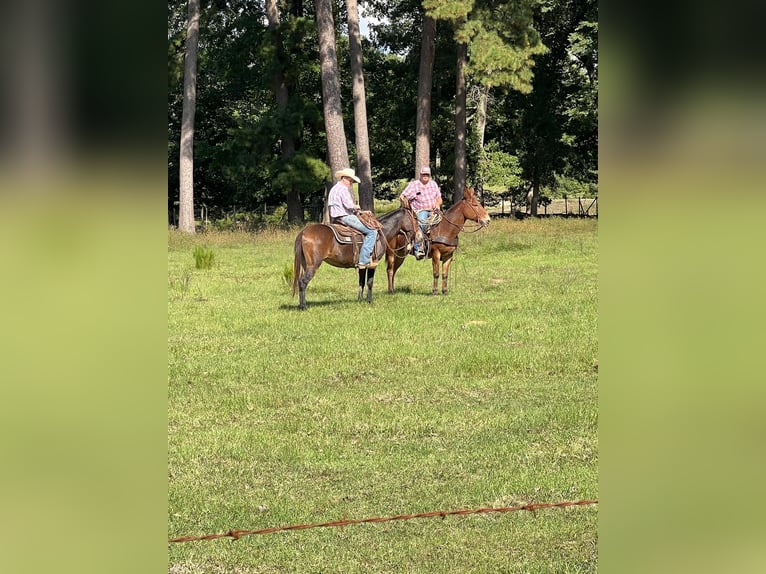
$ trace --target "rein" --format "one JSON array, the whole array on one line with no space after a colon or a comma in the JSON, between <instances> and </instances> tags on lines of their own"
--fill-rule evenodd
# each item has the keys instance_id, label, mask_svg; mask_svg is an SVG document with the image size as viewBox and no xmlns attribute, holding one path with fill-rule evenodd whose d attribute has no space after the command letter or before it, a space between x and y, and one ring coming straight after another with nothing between
<instances>
[{"instance_id":1,"label":"rein","mask_svg":"<svg viewBox=\"0 0 766 574\"><path fill-rule=\"evenodd\" d=\"M391 245L382 230L379 234L385 242L388 249L389 249L398 255L402 251L406 252L407 245L406 244L400 248L396 248ZM405 208L404 213L409 217L412 228L414 231L415 227L414 216L411 210ZM407 240L409 240L406 230L400 229L396 235L400 233L404 233Z\"/></svg>"}]
</instances>

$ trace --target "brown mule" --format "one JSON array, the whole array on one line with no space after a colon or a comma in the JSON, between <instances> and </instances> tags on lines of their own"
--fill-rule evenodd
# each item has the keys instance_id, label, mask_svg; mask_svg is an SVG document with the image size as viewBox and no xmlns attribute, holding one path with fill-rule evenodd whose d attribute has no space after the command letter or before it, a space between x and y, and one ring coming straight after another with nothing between
<instances>
[{"instance_id":1,"label":"brown mule","mask_svg":"<svg viewBox=\"0 0 766 574\"><path fill-rule=\"evenodd\" d=\"M305 293L307 287L320 265L324 262L338 268L353 268L357 265L358 247L350 243L340 243L331 227L324 224L310 224L300 231L295 240L294 249L293 287L292 294L299 292L299 308L304 311L307 307ZM399 235L403 237L412 235L413 231L411 218L405 210L399 209L383 216L379 220L382 226L378 233L378 240L372 257L376 261L384 255ZM372 303L372 290L375 272L374 265L358 269L359 279L358 301L362 301L365 284L367 288L367 302Z\"/></svg>"},{"instance_id":2,"label":"brown mule","mask_svg":"<svg viewBox=\"0 0 766 574\"><path fill-rule=\"evenodd\" d=\"M450 265L458 244L458 236L467 220L474 221L482 227L488 226L491 218L475 196L474 188L465 188L463 198L443 213L441 220L430 231L430 251L428 255L432 261L433 275L434 279L432 293L438 295L438 285L441 270L442 284L442 294L447 294L448 290L447 284ZM396 237L396 243L389 242L389 248L386 255L387 262L388 292L394 294L394 278L397 271L406 258L406 245L404 237Z\"/></svg>"}]
</instances>

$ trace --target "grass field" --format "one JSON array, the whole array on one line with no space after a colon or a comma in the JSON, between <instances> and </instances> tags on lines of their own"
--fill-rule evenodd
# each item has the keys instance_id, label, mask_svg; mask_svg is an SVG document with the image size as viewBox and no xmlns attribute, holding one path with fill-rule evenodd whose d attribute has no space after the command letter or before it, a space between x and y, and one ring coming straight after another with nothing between
<instances>
[{"instance_id":1,"label":"grass field","mask_svg":"<svg viewBox=\"0 0 766 574\"><path fill-rule=\"evenodd\" d=\"M414 513L598 498L597 471L597 221L576 219L494 220L488 230L461 234L461 247L451 271L450 295L433 297L430 263L409 258L397 275L397 294L386 294L385 266L378 267L373 304L357 303L356 271L322 265L307 289L308 311L300 312L285 279L297 230L241 234L201 234L192 238L170 231L168 257L169 381L168 473L169 487L168 538L230 531ZM595 572L597 556L597 505L561 509L424 519L298 531L169 545L169 573L207 572ZM214 251L213 268L196 270L193 251L198 244Z\"/></svg>"}]
</instances>

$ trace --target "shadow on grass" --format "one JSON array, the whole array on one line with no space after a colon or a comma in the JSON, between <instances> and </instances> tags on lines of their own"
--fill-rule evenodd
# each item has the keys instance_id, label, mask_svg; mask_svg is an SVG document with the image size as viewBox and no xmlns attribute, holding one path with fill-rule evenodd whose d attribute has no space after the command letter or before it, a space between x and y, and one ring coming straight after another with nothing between
<instances>
[{"instance_id":1,"label":"shadow on grass","mask_svg":"<svg viewBox=\"0 0 766 574\"><path fill-rule=\"evenodd\" d=\"M314 307L341 307L348 306L352 304L367 304L366 299L360 302L355 299L351 300L315 300L317 301L309 300L307 302L307 308L310 309ZM281 310L292 311L300 311L297 300L294 304L280 304L278 308ZM375 299L373 299L374 304Z\"/></svg>"},{"instance_id":2,"label":"shadow on grass","mask_svg":"<svg viewBox=\"0 0 766 574\"><path fill-rule=\"evenodd\" d=\"M432 294L431 284L424 285L415 289L410 286L396 287L393 296L400 295L400 294L409 296L429 298L438 297L442 297L441 290L441 281L439 284L439 291L437 295ZM390 295L386 290L385 295Z\"/></svg>"},{"instance_id":3,"label":"shadow on grass","mask_svg":"<svg viewBox=\"0 0 766 574\"><path fill-rule=\"evenodd\" d=\"M445 296L440 293L434 296L429 289L424 288L415 290L410 286L404 286L402 287L397 287L394 294L389 294L386 287L380 290L373 290L373 304L380 298L394 298L398 295L402 295L427 298L440 297ZM367 304L365 290L365 299L358 301L354 298L345 299L307 300L307 308L318 307L335 307L339 308L356 304ZM299 311L297 296L294 302L290 303L283 303L279 305L278 309L288 311Z\"/></svg>"},{"instance_id":4,"label":"shadow on grass","mask_svg":"<svg viewBox=\"0 0 766 574\"><path fill-rule=\"evenodd\" d=\"M400 287L398 285L395 287L395 291L393 295L402 294L411 294L415 293L412 288L413 287L408 286ZM389 294L386 288L385 293L386 295L390 295Z\"/></svg>"}]
</instances>

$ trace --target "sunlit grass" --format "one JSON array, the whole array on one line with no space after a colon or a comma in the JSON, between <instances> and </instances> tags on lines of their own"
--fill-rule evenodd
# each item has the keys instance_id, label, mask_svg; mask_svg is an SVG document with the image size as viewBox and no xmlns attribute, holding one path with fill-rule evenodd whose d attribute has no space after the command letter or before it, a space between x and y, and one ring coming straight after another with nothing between
<instances>
[{"instance_id":1,"label":"sunlit grass","mask_svg":"<svg viewBox=\"0 0 766 574\"><path fill-rule=\"evenodd\" d=\"M404 513L597 498L597 222L590 220L529 220L494 220L488 230L462 233L449 296L431 296L431 263L410 258L397 275L397 294L386 294L385 266L379 267L372 305L356 302L356 272L322 265L307 289L308 310L300 313L285 276L297 230L191 237L170 232L168 260L169 334L169 537ZM459 517L305 531L169 546L171 570L175 572L414 572L527 572L596 571L596 506L508 515ZM215 267L197 271L191 253L197 244L216 245Z\"/></svg>"}]
</instances>

